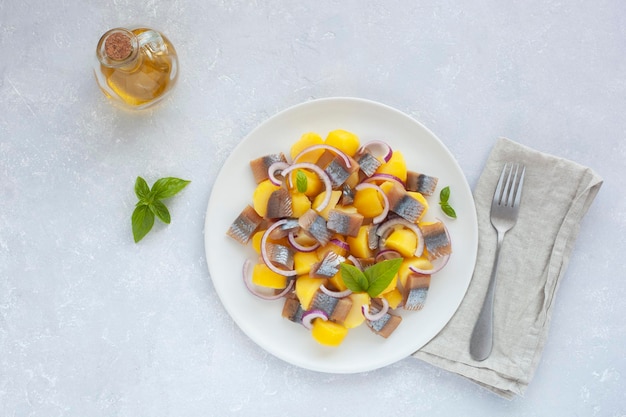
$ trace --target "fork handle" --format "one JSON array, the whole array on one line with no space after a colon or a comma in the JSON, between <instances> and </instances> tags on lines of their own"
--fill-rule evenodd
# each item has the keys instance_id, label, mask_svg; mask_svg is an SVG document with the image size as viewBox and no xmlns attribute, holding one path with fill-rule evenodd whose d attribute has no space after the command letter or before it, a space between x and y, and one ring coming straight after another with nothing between
<instances>
[{"instance_id":1,"label":"fork handle","mask_svg":"<svg viewBox=\"0 0 626 417\"><path fill-rule=\"evenodd\" d=\"M494 263L485 299L470 339L470 354L473 359L478 361L482 361L488 358L491 353L493 345L493 314L495 287L499 261L500 250L505 233L498 232L497 244Z\"/></svg>"}]
</instances>

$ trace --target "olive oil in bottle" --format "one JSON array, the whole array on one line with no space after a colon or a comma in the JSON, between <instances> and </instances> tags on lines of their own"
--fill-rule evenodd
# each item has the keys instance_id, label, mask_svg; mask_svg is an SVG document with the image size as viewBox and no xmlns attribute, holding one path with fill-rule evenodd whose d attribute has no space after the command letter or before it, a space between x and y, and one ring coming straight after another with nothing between
<instances>
[{"instance_id":1,"label":"olive oil in bottle","mask_svg":"<svg viewBox=\"0 0 626 417\"><path fill-rule=\"evenodd\" d=\"M178 74L178 60L176 52L170 41L163 34L148 28L137 28L131 29L117 28L108 31L101 37L96 50L97 61L94 70L97 82L104 94L118 104L126 108L137 109L143 109L153 105L165 97L170 93L176 82Z\"/></svg>"}]
</instances>

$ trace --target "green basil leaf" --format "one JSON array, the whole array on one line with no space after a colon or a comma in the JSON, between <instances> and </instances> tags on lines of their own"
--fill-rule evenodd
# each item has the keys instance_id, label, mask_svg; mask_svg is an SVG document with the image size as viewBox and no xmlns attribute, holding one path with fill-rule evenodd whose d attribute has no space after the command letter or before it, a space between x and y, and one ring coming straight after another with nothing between
<instances>
[{"instance_id":1,"label":"green basil leaf","mask_svg":"<svg viewBox=\"0 0 626 417\"><path fill-rule=\"evenodd\" d=\"M352 265L348 264L344 262L340 264L340 271L342 279L347 288L354 292L364 292L368 290L368 281L363 272L356 267Z\"/></svg>"},{"instance_id":2,"label":"green basil leaf","mask_svg":"<svg viewBox=\"0 0 626 417\"><path fill-rule=\"evenodd\" d=\"M158 200L172 197L179 192L188 185L190 181L172 177L165 177L167 178L162 178L156 181L153 186L151 192L153 198Z\"/></svg>"},{"instance_id":3,"label":"green basil leaf","mask_svg":"<svg viewBox=\"0 0 626 417\"><path fill-rule=\"evenodd\" d=\"M154 223L154 215L149 206L147 205L138 205L133 212L131 220L132 222L132 227L133 235L135 243L139 242L152 228Z\"/></svg>"},{"instance_id":4,"label":"green basil leaf","mask_svg":"<svg viewBox=\"0 0 626 417\"><path fill-rule=\"evenodd\" d=\"M367 290L368 294L373 298L377 297L384 289L388 287L391 282L398 272L403 260L402 258L397 258L379 262L364 270L364 273L369 283Z\"/></svg>"},{"instance_id":5,"label":"green basil leaf","mask_svg":"<svg viewBox=\"0 0 626 417\"><path fill-rule=\"evenodd\" d=\"M296 176L296 184L298 192L303 193L307 192L308 182L306 175L300 170L298 170Z\"/></svg>"},{"instance_id":6,"label":"green basil leaf","mask_svg":"<svg viewBox=\"0 0 626 417\"><path fill-rule=\"evenodd\" d=\"M171 221L171 217L168 209L161 199L172 197L188 185L190 181L172 177L162 178L156 181L151 189L143 178L137 177L135 184L135 192L139 200L136 205L131 218L132 227L135 243L139 242L152 228L156 217L168 225Z\"/></svg>"},{"instance_id":7,"label":"green basil leaf","mask_svg":"<svg viewBox=\"0 0 626 417\"><path fill-rule=\"evenodd\" d=\"M440 192L440 204L442 204L442 205L448 202L450 195L450 190L449 186L445 186Z\"/></svg>"},{"instance_id":8,"label":"green basil leaf","mask_svg":"<svg viewBox=\"0 0 626 417\"><path fill-rule=\"evenodd\" d=\"M150 188L145 180L141 177L137 177L135 184L135 193L137 197L141 200L146 200L150 192Z\"/></svg>"},{"instance_id":9,"label":"green basil leaf","mask_svg":"<svg viewBox=\"0 0 626 417\"><path fill-rule=\"evenodd\" d=\"M171 219L169 211L165 205L159 200L155 200L149 206L152 212L162 221L167 224L171 223Z\"/></svg>"},{"instance_id":10,"label":"green basil leaf","mask_svg":"<svg viewBox=\"0 0 626 417\"><path fill-rule=\"evenodd\" d=\"M442 204L441 207L442 210L448 217L456 219L457 217L456 213L452 206L451 206L448 204Z\"/></svg>"}]
</instances>

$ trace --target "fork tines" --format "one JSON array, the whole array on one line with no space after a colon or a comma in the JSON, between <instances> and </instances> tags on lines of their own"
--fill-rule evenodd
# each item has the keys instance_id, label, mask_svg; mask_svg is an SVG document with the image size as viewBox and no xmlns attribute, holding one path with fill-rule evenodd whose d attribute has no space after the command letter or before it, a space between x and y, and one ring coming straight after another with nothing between
<instances>
[{"instance_id":1,"label":"fork tines","mask_svg":"<svg viewBox=\"0 0 626 417\"><path fill-rule=\"evenodd\" d=\"M510 207L515 207L519 205L521 197L521 191L523 186L525 171L525 166L518 164L510 164L506 163L500 176L494 195L494 203Z\"/></svg>"}]
</instances>

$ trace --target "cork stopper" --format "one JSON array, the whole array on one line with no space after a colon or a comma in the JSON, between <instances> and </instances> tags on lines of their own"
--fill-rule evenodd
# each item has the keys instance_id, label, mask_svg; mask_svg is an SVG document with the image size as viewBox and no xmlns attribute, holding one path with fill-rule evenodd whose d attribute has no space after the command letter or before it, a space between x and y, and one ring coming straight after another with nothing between
<instances>
[{"instance_id":1,"label":"cork stopper","mask_svg":"<svg viewBox=\"0 0 626 417\"><path fill-rule=\"evenodd\" d=\"M119 61L123 60L127 58L131 55L133 48L132 49L131 38L127 35L121 32L117 32L112 34L106 38L104 47L106 56L112 60Z\"/></svg>"}]
</instances>

